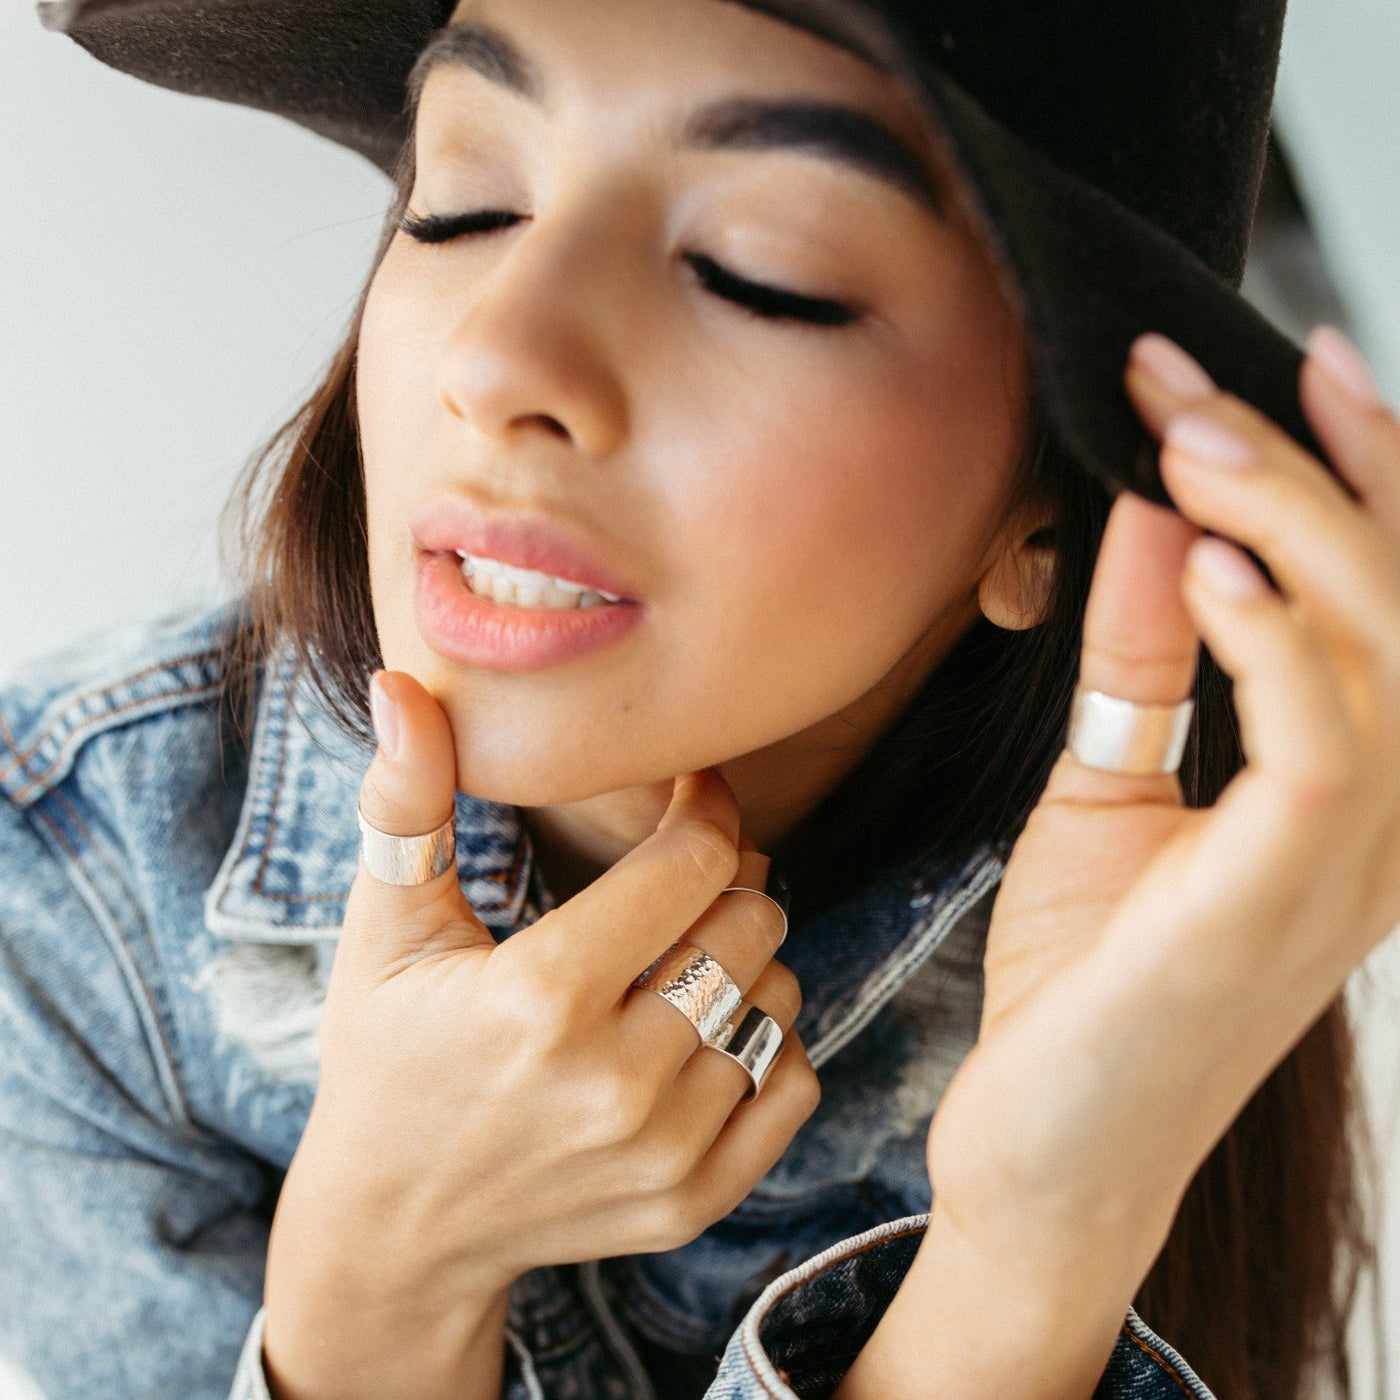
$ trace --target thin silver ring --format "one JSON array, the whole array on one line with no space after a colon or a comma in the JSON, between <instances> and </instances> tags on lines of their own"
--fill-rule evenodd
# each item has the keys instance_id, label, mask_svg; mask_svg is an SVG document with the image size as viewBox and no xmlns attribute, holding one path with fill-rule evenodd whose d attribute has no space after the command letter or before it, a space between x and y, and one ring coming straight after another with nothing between
<instances>
[{"instance_id":1,"label":"thin silver ring","mask_svg":"<svg viewBox=\"0 0 1400 1400\"><path fill-rule=\"evenodd\" d=\"M741 1004L720 1031L706 1044L737 1061L749 1075L751 1084L739 1102L745 1102L757 1096L784 1045L784 1033L776 1021L756 1005Z\"/></svg>"},{"instance_id":2,"label":"thin silver ring","mask_svg":"<svg viewBox=\"0 0 1400 1400\"><path fill-rule=\"evenodd\" d=\"M456 857L455 814L433 831L419 835L399 836L384 832L371 824L357 803L357 815L361 834L360 857L364 867L377 879L397 886L409 886L428 882L454 866Z\"/></svg>"},{"instance_id":3,"label":"thin silver ring","mask_svg":"<svg viewBox=\"0 0 1400 1400\"><path fill-rule=\"evenodd\" d=\"M783 920L783 930L777 946L781 947L786 938L789 928L787 911L780 902L764 891L758 890L751 887L727 887L719 893L738 892L746 892L758 895L771 903L779 910Z\"/></svg>"},{"instance_id":4,"label":"thin silver ring","mask_svg":"<svg viewBox=\"0 0 1400 1400\"><path fill-rule=\"evenodd\" d=\"M1141 704L1091 689L1075 688L1066 745L1080 763L1098 770L1137 775L1172 773L1180 767L1195 704L1191 697L1175 704Z\"/></svg>"},{"instance_id":5,"label":"thin silver ring","mask_svg":"<svg viewBox=\"0 0 1400 1400\"><path fill-rule=\"evenodd\" d=\"M678 942L671 945L633 981L632 986L654 992L675 1006L695 1028L702 1044L708 1042L725 1024L742 1000L742 991L720 964L703 950L692 944Z\"/></svg>"}]
</instances>

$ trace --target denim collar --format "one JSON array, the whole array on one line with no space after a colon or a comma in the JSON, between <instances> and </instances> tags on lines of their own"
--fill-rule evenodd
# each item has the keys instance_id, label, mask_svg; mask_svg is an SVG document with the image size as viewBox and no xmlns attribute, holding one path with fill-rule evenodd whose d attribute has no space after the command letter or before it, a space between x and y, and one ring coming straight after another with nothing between
<instances>
[{"instance_id":1,"label":"denim collar","mask_svg":"<svg viewBox=\"0 0 1400 1400\"><path fill-rule=\"evenodd\" d=\"M357 798L373 750L338 726L289 650L278 650L266 662L257 706L246 788L234 837L204 898L205 921L212 932L225 939L288 944L337 938L358 862ZM961 862L947 863L926 856L907 863L801 927L793 929L780 958L798 977L805 996L798 1028L814 1064L830 1056L856 1034L920 965L965 912L998 884L1005 862L985 844ZM542 880L519 808L458 793L456 804L458 874L473 909L498 938L532 922L554 904Z\"/></svg>"}]
</instances>

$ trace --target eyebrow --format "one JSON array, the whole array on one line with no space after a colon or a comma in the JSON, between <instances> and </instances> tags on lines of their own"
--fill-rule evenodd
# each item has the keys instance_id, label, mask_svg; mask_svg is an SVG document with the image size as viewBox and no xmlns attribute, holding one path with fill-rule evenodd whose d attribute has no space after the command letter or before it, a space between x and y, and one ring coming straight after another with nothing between
<instances>
[{"instance_id":1,"label":"eyebrow","mask_svg":"<svg viewBox=\"0 0 1400 1400\"><path fill-rule=\"evenodd\" d=\"M844 104L812 99L765 99L735 95L706 104L691 114L682 133L683 148L705 150L794 150L824 158L886 182L942 217L945 211L945 196L915 149L883 122L866 112ZM449 25L439 30L422 51L408 78L409 111L415 113L429 73L442 66L468 69L540 107L546 104L546 87L538 66L500 29L481 23Z\"/></svg>"}]
</instances>

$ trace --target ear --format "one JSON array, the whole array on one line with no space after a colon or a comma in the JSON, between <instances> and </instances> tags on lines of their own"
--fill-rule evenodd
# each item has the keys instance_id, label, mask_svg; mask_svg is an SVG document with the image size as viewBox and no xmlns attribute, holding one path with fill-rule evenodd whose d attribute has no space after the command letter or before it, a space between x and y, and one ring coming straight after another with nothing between
<instances>
[{"instance_id":1,"label":"ear","mask_svg":"<svg viewBox=\"0 0 1400 1400\"><path fill-rule=\"evenodd\" d=\"M1057 561L1052 517L1042 509L1022 516L1006 536L1009 540L980 579L978 586L978 603L983 613L994 625L1010 630L1025 630L1045 620Z\"/></svg>"}]
</instances>

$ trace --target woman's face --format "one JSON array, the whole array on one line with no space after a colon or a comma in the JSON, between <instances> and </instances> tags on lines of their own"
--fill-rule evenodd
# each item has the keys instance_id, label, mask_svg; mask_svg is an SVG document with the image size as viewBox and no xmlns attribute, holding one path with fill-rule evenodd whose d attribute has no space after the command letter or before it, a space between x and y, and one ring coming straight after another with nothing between
<instances>
[{"instance_id":1,"label":"woman's face","mask_svg":"<svg viewBox=\"0 0 1400 1400\"><path fill-rule=\"evenodd\" d=\"M529 806L569 803L719 763L739 793L758 776L796 793L810 774L851 767L977 614L977 582L992 565L1024 410L1020 333L985 256L948 195L928 203L913 172L898 181L876 172L871 154L839 159L789 117L752 127L710 116L710 148L685 135L703 108L728 99L838 104L878 121L911 148L936 196L947 183L918 107L896 82L851 52L729 0L461 0L451 23L488 25L519 48L533 94L482 74L486 45L432 67L421 92L410 216L505 211L496 228L429 244L398 231L371 285L358 349L358 402L366 478L372 598L386 668L410 671L444 703L456 736L462 791ZM630 602L607 604L610 639L565 655L540 651L532 628L508 655L479 641L537 616L510 603L466 599L447 500L483 516L525 516L551 526L602 565ZM818 299L818 320L761 315L737 302L747 281ZM575 635L601 615L588 609L543 620ZM475 608L470 652L443 639Z\"/></svg>"}]
</instances>

